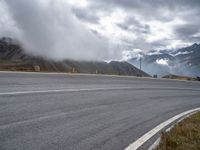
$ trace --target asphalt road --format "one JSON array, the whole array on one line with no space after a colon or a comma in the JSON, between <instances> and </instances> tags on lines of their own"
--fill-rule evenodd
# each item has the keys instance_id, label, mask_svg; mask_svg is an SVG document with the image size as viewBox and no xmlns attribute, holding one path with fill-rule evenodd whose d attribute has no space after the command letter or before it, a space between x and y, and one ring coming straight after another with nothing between
<instances>
[{"instance_id":1,"label":"asphalt road","mask_svg":"<svg viewBox=\"0 0 200 150\"><path fill-rule=\"evenodd\" d=\"M170 80L165 80L141 78L114 77L104 76L82 75L48 74L1 73L0 74L0 150L89 150L93 149L112 150L122 150L147 132L162 122L184 111L200 106L200 83L196 82L190 82ZM144 145L143 149L147 149Z\"/></svg>"}]
</instances>

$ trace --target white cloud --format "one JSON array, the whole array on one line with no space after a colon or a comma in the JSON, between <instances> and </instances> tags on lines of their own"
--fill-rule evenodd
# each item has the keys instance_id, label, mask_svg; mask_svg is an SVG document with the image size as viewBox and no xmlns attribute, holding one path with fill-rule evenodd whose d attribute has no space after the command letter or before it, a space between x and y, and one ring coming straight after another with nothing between
<instances>
[{"instance_id":1,"label":"white cloud","mask_svg":"<svg viewBox=\"0 0 200 150\"><path fill-rule=\"evenodd\" d=\"M141 55L142 51L141 49L134 49L132 50L124 50L122 53L122 59L123 61L127 61L131 59L131 58L135 58L140 59L138 58L143 57L142 53Z\"/></svg>"},{"instance_id":2,"label":"white cloud","mask_svg":"<svg viewBox=\"0 0 200 150\"><path fill-rule=\"evenodd\" d=\"M194 41L200 39L199 33L193 35L193 39L189 38L190 36L186 33L189 33L189 27L185 25L189 23L196 25L197 29L199 26L199 13L200 13L198 8L200 3L197 1L191 1L193 2L183 0L183 1L174 2L173 0L159 2L152 0L138 0L132 1L116 0L104 0L100 1L94 0L90 0L91 5L85 13L92 11L95 16L96 14L93 12L101 12L110 11L110 15L96 15L99 17L99 22L88 26L91 28L112 41L120 43L121 47L125 46L125 49L128 45L130 49L139 48L146 51L154 49L158 50L163 49L174 49L193 44ZM186 26L186 31L184 31L186 34L186 40L175 32L177 26L182 26ZM115 25L120 22L121 28ZM124 13L120 13L115 10L119 10ZM125 20L129 20L128 22Z\"/></svg>"},{"instance_id":3,"label":"white cloud","mask_svg":"<svg viewBox=\"0 0 200 150\"><path fill-rule=\"evenodd\" d=\"M23 44L26 50L34 54L38 55L47 56L51 58L58 59L67 59L90 60L108 60L113 58L117 58L120 54L119 50L117 53L108 42L99 38L94 34L82 23L71 13L71 8L65 1L61 0L53 1L55 0L46 0L45 2L40 0L29 1L25 0L7 0L0 4L0 8L7 6L7 11L5 13L8 17L10 25L9 28L5 28L5 24L0 30L1 36L8 36L10 32L13 37L17 37ZM0 22L6 23L4 18L4 14L0 14ZM18 32L12 32L16 30ZM6 33L2 33L3 30Z\"/></svg>"},{"instance_id":4,"label":"white cloud","mask_svg":"<svg viewBox=\"0 0 200 150\"><path fill-rule=\"evenodd\" d=\"M65 2L73 6L74 7L78 7L83 8L88 6L89 4L90 3L86 0L69 0L65 1ZM64 1L65 0L63 0L63 1Z\"/></svg>"},{"instance_id":5,"label":"white cloud","mask_svg":"<svg viewBox=\"0 0 200 150\"><path fill-rule=\"evenodd\" d=\"M157 59L156 62L157 64L161 65L168 66L168 59Z\"/></svg>"},{"instance_id":6,"label":"white cloud","mask_svg":"<svg viewBox=\"0 0 200 150\"><path fill-rule=\"evenodd\" d=\"M148 55L156 55L163 54L159 51L155 51L151 52L148 52Z\"/></svg>"},{"instance_id":7,"label":"white cloud","mask_svg":"<svg viewBox=\"0 0 200 150\"><path fill-rule=\"evenodd\" d=\"M194 52L192 51L188 52L190 51L185 51L183 52L179 52L173 55L173 56L184 55L190 54Z\"/></svg>"}]
</instances>

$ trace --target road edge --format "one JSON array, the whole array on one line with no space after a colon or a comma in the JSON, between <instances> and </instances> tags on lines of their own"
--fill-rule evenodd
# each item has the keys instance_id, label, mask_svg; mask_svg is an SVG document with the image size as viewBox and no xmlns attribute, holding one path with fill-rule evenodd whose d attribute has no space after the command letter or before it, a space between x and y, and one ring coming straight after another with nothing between
<instances>
[{"instance_id":1,"label":"road edge","mask_svg":"<svg viewBox=\"0 0 200 150\"><path fill-rule=\"evenodd\" d=\"M192 114L196 112L199 112L200 111L200 107L196 107L198 108L191 109L183 112L179 114L174 116L175 117L170 118L167 120L161 123L154 128L149 131L143 135L135 141L129 145L129 146L124 149L127 150L137 150L139 148L150 139L160 131L172 123L183 117L188 116L186 115Z\"/></svg>"}]
</instances>

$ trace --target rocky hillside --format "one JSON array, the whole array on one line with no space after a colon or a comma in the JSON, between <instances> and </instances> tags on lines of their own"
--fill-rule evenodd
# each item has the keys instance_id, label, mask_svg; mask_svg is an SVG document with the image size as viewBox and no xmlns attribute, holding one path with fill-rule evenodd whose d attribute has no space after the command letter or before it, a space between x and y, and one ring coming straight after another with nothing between
<instances>
[{"instance_id":1,"label":"rocky hillside","mask_svg":"<svg viewBox=\"0 0 200 150\"><path fill-rule=\"evenodd\" d=\"M33 56L29 54L28 54L23 50L22 49L19 44L18 44L11 39L9 38L1 38L0 41L0 70L27 71L36 71L57 72L67 72L88 73L109 74L123 75L142 76L149 76L148 74L142 71L141 71L132 65L126 62L121 62L113 61L109 63L103 62L94 62L78 61L66 60L62 61L58 61L50 60L46 58Z\"/></svg>"}]
</instances>

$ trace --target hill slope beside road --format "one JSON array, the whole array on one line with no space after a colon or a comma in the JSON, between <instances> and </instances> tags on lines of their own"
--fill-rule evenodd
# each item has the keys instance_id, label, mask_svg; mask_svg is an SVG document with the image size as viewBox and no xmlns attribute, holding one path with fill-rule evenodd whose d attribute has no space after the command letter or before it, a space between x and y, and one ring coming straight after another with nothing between
<instances>
[{"instance_id":1,"label":"hill slope beside road","mask_svg":"<svg viewBox=\"0 0 200 150\"><path fill-rule=\"evenodd\" d=\"M145 77L149 76L148 74L142 71L130 64L126 62L121 62L113 61L109 63L103 62L96 62L76 61L70 60L58 61L50 60L46 58L40 57L36 57L26 53L19 45L19 44L14 43L12 39L8 38L3 38L1 39L0 40L0 69L2 70L25 71L34 71L39 65L39 69L36 69L37 70L51 72L67 72L86 73L107 74L123 75L140 76L145 76Z\"/></svg>"}]
</instances>

